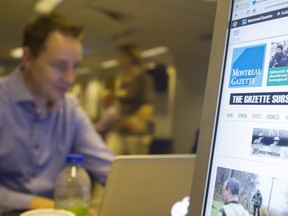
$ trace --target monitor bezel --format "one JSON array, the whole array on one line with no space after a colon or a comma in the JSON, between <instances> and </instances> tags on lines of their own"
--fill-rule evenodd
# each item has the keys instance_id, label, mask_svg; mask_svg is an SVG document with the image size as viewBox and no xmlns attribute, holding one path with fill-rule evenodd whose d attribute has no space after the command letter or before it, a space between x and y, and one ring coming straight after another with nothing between
<instances>
[{"instance_id":1,"label":"monitor bezel","mask_svg":"<svg viewBox=\"0 0 288 216\"><path fill-rule=\"evenodd\" d=\"M229 23L231 10L233 1L229 0L217 0L217 6L214 26L212 43L209 62L208 73L206 84L204 100L201 119L199 139L195 168L190 198L189 215L205 215L206 192L209 181L210 171L210 165L213 159L212 157L214 138L216 131L219 102L221 98L220 99L222 76L223 68L225 64L225 57L229 28Z\"/></svg>"}]
</instances>

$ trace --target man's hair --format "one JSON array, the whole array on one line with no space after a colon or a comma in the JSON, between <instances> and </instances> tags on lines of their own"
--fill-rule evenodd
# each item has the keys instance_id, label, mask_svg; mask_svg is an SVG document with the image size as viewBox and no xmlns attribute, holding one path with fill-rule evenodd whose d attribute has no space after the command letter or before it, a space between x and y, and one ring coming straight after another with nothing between
<instances>
[{"instance_id":1,"label":"man's hair","mask_svg":"<svg viewBox=\"0 0 288 216\"><path fill-rule=\"evenodd\" d=\"M283 50L283 46L282 45L279 45L276 47L280 49Z\"/></svg>"},{"instance_id":2,"label":"man's hair","mask_svg":"<svg viewBox=\"0 0 288 216\"><path fill-rule=\"evenodd\" d=\"M225 183L225 190L231 189L230 190L233 195L239 195L240 186L240 182L237 179L233 178L229 178Z\"/></svg>"},{"instance_id":3,"label":"man's hair","mask_svg":"<svg viewBox=\"0 0 288 216\"><path fill-rule=\"evenodd\" d=\"M62 15L51 13L53 14L43 15L39 17L35 20L27 24L24 30L23 39L23 46L28 46L30 49L33 56L36 57L44 49L45 43L47 39L50 34L57 31L66 36L69 36L76 39L80 40L83 35L83 26L75 23L71 20Z\"/></svg>"},{"instance_id":4,"label":"man's hair","mask_svg":"<svg viewBox=\"0 0 288 216\"><path fill-rule=\"evenodd\" d=\"M118 51L123 52L127 54L131 60L133 64L137 65L141 64L142 59L141 56L140 49L134 44L124 44L126 45L122 45L117 48Z\"/></svg>"}]
</instances>

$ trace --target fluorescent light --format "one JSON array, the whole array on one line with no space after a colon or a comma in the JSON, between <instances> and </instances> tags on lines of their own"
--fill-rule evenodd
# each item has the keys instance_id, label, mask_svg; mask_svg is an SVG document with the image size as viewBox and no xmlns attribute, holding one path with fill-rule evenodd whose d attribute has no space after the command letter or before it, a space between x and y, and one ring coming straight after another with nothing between
<instances>
[{"instance_id":1,"label":"fluorescent light","mask_svg":"<svg viewBox=\"0 0 288 216\"><path fill-rule=\"evenodd\" d=\"M146 50L141 52L141 57L143 58L147 58L163 54L168 52L170 50L167 47L163 46L159 47L158 47ZM101 68L106 69L114 67L118 65L118 61L116 59L112 59L101 63Z\"/></svg>"},{"instance_id":2,"label":"fluorescent light","mask_svg":"<svg viewBox=\"0 0 288 216\"><path fill-rule=\"evenodd\" d=\"M22 47L18 47L13 49L10 51L10 56L14 58L21 58L23 54L23 50Z\"/></svg>"},{"instance_id":3,"label":"fluorescent light","mask_svg":"<svg viewBox=\"0 0 288 216\"><path fill-rule=\"evenodd\" d=\"M101 68L105 69L117 66L118 65L118 61L115 59L111 59L113 60L109 60L101 63Z\"/></svg>"},{"instance_id":4,"label":"fluorescent light","mask_svg":"<svg viewBox=\"0 0 288 216\"><path fill-rule=\"evenodd\" d=\"M35 11L39 13L49 13L54 10L56 6L62 2L64 0L40 0L35 4L34 9Z\"/></svg>"},{"instance_id":5,"label":"fluorescent light","mask_svg":"<svg viewBox=\"0 0 288 216\"><path fill-rule=\"evenodd\" d=\"M156 56L162 54L167 53L169 49L167 47L161 46L163 47L158 47L146 50L141 52L141 56L144 58L146 58Z\"/></svg>"}]
</instances>

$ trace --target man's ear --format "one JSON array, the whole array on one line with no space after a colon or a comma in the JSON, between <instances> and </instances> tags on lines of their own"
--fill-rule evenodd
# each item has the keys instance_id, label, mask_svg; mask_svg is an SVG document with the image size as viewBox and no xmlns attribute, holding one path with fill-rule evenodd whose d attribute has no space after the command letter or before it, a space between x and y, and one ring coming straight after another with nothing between
<instances>
[{"instance_id":1,"label":"man's ear","mask_svg":"<svg viewBox=\"0 0 288 216\"><path fill-rule=\"evenodd\" d=\"M228 194L232 194L232 192L230 188L225 189L227 190Z\"/></svg>"},{"instance_id":2,"label":"man's ear","mask_svg":"<svg viewBox=\"0 0 288 216\"><path fill-rule=\"evenodd\" d=\"M33 58L33 56L31 50L28 46L25 46L21 49L23 49L22 62L22 63L25 68L28 67L29 67L30 64Z\"/></svg>"}]
</instances>

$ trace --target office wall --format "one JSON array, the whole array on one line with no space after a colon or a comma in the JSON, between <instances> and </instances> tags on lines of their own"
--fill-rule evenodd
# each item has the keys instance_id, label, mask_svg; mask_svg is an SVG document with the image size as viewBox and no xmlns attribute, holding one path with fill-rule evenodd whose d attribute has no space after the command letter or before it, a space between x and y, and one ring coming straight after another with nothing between
<instances>
[{"instance_id":1,"label":"office wall","mask_svg":"<svg viewBox=\"0 0 288 216\"><path fill-rule=\"evenodd\" d=\"M175 99L173 121L174 153L189 153L191 150L194 141L195 135L197 129L200 125L200 119L202 111L202 107L207 75L210 47L211 43L206 41L205 44L203 41L203 53L194 53L192 49L188 49L188 48L177 51L175 51L175 59L177 71L176 87L175 94Z\"/></svg>"}]
</instances>

